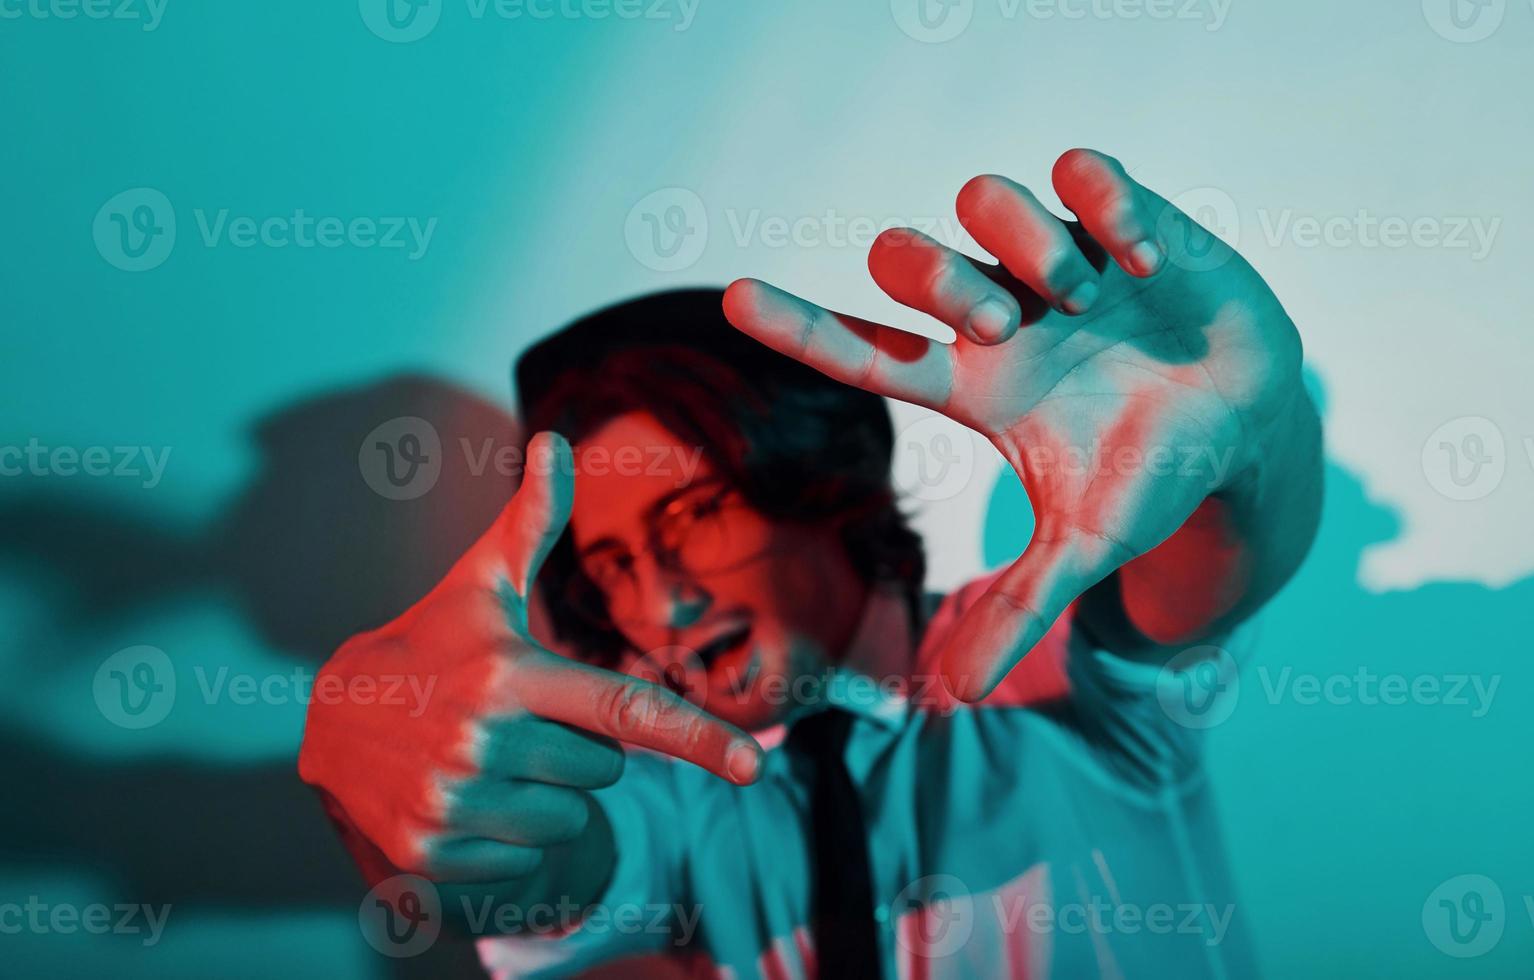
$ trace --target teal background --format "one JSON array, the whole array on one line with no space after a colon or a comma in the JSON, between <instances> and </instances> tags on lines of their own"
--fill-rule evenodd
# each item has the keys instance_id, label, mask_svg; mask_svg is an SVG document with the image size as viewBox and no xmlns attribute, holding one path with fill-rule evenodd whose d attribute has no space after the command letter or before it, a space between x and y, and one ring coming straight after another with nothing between
<instances>
[{"instance_id":1,"label":"teal background","mask_svg":"<svg viewBox=\"0 0 1534 980\"><path fill-rule=\"evenodd\" d=\"M1472 674L1501 680L1492 709L1272 702L1249 673L1232 716L1209 735L1209 756L1246 917L1268 976L1512 977L1534 962L1534 849L1529 846L1534 536L1527 314L1531 203L1526 65L1534 27L1529 3L1495 3L1502 25L1486 39L1462 44L1434 32L1428 4L1233 3L1222 26L1146 17L1029 18L974 0L970 28L942 44L909 37L887 3L701 3L690 20L578 16L505 19L439 0L440 22L410 44L379 38L354 3L169 3L159 21L21 16L0 18L0 446L150 446L171 452L163 481L37 474L0 477L0 739L9 790L0 820L0 901L172 903L166 936L151 949L126 936L0 935L7 975L380 977L437 975L467 962L449 943L401 966L373 954L356 929L359 886L293 767L304 705L207 703L195 695L194 667L269 676L318 663L348 631L377 623L421 593L505 498L507 482L453 467L423 499L396 504L369 492L356 463L365 434L392 416L422 415L447 436L510 439L508 365L531 339L595 305L648 289L760 275L850 309L920 327L867 282L860 247L736 239L748 215L943 218L969 175L1000 170L1043 191L1052 159L1073 144L1102 147L1164 193L1217 186L1240 207L1241 244L1299 322L1326 411L1330 451L1325 522L1310 561L1259 622L1257 662L1302 673ZM1385 215L1501 218L1500 238L1484 259L1435 248L1306 247L1263 239L1258 208L1324 216L1363 208ZM962 499L924 507L940 587L1011 558L1027 537L1026 499L991 460ZM196 214L281 215L434 219L424 256L379 248L245 248L200 240ZM112 725L93 699L92 677L112 652L145 643L167 651L183 686L167 719L139 732ZM1489 417L1506 437L1504 481L1479 501L1444 500L1424 476L1421 448L1443 421ZM1491 876L1505 896L1504 936L1488 954L1456 960L1428 941L1422 906L1439 883L1465 873ZM156 269L123 272L98 247L92 224L107 201L131 188L157 189L174 208L177 243ZM636 201L676 186L704 202L710 230L695 262L671 273L651 269L624 233Z\"/></svg>"}]
</instances>

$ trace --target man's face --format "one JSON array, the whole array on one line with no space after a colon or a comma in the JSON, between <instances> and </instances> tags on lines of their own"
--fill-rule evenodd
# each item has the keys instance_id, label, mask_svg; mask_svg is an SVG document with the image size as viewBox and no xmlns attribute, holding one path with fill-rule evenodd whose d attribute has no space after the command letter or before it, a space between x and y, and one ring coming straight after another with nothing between
<instances>
[{"instance_id":1,"label":"man's face","mask_svg":"<svg viewBox=\"0 0 1534 980\"><path fill-rule=\"evenodd\" d=\"M644 466L578 466L571 526L581 566L604 593L608 617L654 674L675 662L685 673L688 698L712 713L747 730L760 730L782 720L794 705L795 678L814 672L841 656L858 622L866 588L850 563L836 528L775 523L749 507L733 488L723 483L696 447L685 445L647 412L619 415L577 446L579 458L617 460L642 458Z\"/></svg>"}]
</instances>

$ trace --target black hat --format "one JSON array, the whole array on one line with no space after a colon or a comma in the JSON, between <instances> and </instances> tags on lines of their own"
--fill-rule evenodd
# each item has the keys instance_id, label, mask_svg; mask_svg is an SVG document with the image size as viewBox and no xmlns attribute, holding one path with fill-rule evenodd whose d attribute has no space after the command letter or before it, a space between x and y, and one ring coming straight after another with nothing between
<instances>
[{"instance_id":1,"label":"black hat","mask_svg":"<svg viewBox=\"0 0 1534 980\"><path fill-rule=\"evenodd\" d=\"M514 382L522 420L532 418L534 410L568 371L593 372L606 357L621 351L645 347L676 346L711 355L731 365L749 365L752 376L765 372L799 376L814 370L772 350L732 327L722 312L723 289L695 288L653 293L606 307L580 319L536 343L519 358L514 368Z\"/></svg>"}]
</instances>

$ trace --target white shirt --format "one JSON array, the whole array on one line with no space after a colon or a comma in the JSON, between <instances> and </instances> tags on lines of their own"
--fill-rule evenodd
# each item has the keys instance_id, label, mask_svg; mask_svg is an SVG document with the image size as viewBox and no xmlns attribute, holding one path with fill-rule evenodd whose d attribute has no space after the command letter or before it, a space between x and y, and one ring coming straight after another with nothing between
<instances>
[{"instance_id":1,"label":"white shirt","mask_svg":"<svg viewBox=\"0 0 1534 980\"><path fill-rule=\"evenodd\" d=\"M1218 829L1198 758L1198 731L1180 724L1157 696L1158 670L1094 649L1067 614L992 696L977 706L954 701L937 678L936 655L961 614L991 583L984 578L941 601L918 644L912 644L905 606L894 593L875 592L842 667L827 686L825 700L856 715L844 758L863 799L885 978L1242 978L1255 975L1250 943L1225 867ZM687 763L636 751L618 784L595 794L615 829L617 866L602 896L578 927L560 936L519 934L480 940L481 960L494 977L564 976L619 962L633 975L804 978L816 976L809 910L812 891L808 788L790 766L780 728L759 735L768 751L762 776L754 786L733 786Z\"/></svg>"}]
</instances>

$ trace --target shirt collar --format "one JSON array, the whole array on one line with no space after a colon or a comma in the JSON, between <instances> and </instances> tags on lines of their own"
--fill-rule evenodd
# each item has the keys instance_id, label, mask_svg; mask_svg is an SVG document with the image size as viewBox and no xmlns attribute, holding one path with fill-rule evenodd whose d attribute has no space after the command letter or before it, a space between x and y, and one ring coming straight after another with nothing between
<instances>
[{"instance_id":1,"label":"shirt collar","mask_svg":"<svg viewBox=\"0 0 1534 980\"><path fill-rule=\"evenodd\" d=\"M819 703L804 709L806 715L827 707L841 709L882 729L894 731L903 725L909 714L910 673L914 659L914 637L907 597L897 585L877 583L871 587L852 638L838 664L822 671ZM780 744L795 719L755 734L761 744L767 749Z\"/></svg>"}]
</instances>

